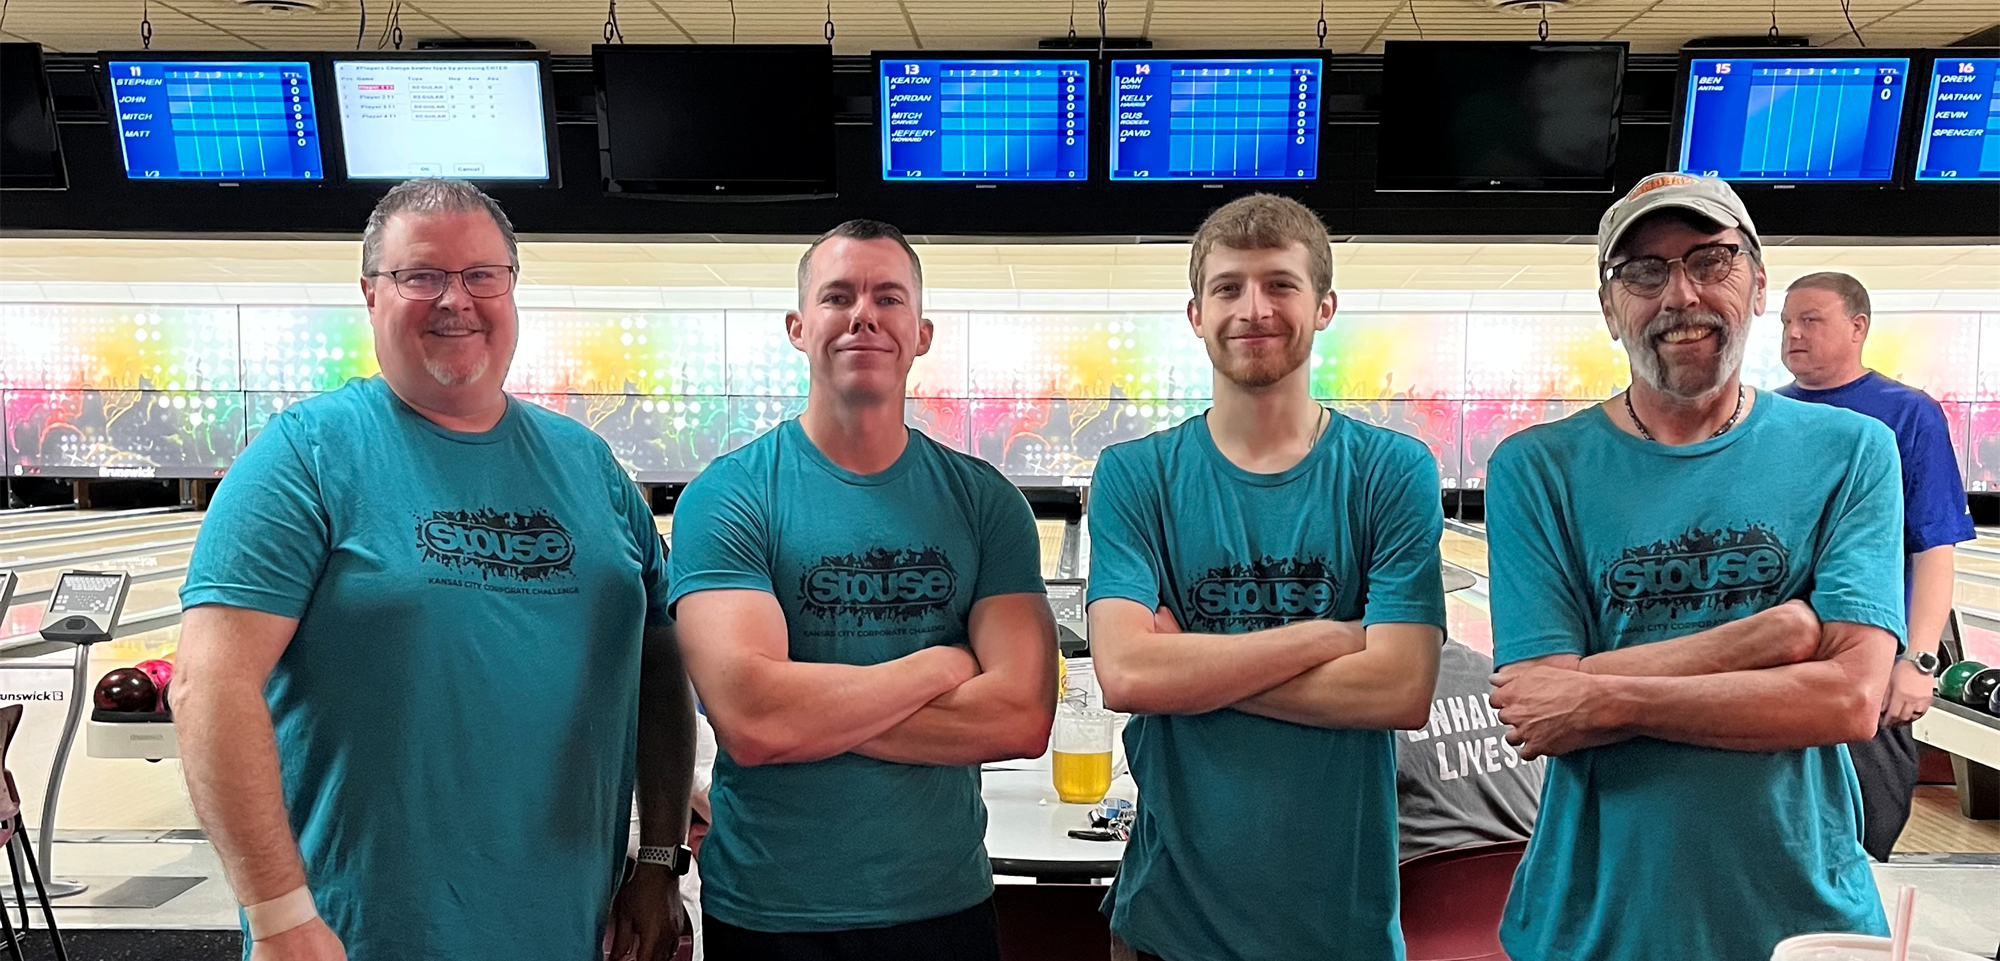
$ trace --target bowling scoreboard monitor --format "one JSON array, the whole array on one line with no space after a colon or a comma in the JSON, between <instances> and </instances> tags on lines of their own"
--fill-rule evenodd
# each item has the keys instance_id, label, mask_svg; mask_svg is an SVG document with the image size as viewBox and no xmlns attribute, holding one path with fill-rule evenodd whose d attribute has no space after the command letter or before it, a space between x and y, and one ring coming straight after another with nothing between
<instances>
[{"instance_id":1,"label":"bowling scoreboard monitor","mask_svg":"<svg viewBox=\"0 0 2000 961\"><path fill-rule=\"evenodd\" d=\"M46 607L40 632L45 639L92 643L110 639L125 600L130 581L129 573L121 571L99 571L69 570L61 574Z\"/></svg>"},{"instance_id":2,"label":"bowling scoreboard monitor","mask_svg":"<svg viewBox=\"0 0 2000 961\"><path fill-rule=\"evenodd\" d=\"M1238 180L1307 181L1317 179L1321 125L1321 91L1326 61L1318 54L1255 56L1238 53L1111 60L1109 84L1110 178L1115 181L1219 181Z\"/></svg>"},{"instance_id":3,"label":"bowling scoreboard monitor","mask_svg":"<svg viewBox=\"0 0 2000 961\"><path fill-rule=\"evenodd\" d=\"M1683 89L1677 108L1676 170L1738 182L1790 183L1839 182L1890 183L1894 178L1912 59L1907 53L1869 53L1864 56L1803 56L1763 50L1732 56L1705 51L1684 56Z\"/></svg>"},{"instance_id":4,"label":"bowling scoreboard monitor","mask_svg":"<svg viewBox=\"0 0 2000 961\"><path fill-rule=\"evenodd\" d=\"M1941 51L1933 62L1928 83L1927 107L1923 123L1915 179L1919 182L2000 182L2000 56L1951 56L1949 51Z\"/></svg>"},{"instance_id":5,"label":"bowling scoreboard monitor","mask_svg":"<svg viewBox=\"0 0 2000 961\"><path fill-rule=\"evenodd\" d=\"M877 58L883 179L887 181L1024 182L1083 182L1089 178L1091 63L1082 58L960 57L927 53L923 56L882 54Z\"/></svg>"},{"instance_id":6,"label":"bowling scoreboard monitor","mask_svg":"<svg viewBox=\"0 0 2000 961\"><path fill-rule=\"evenodd\" d=\"M322 181L326 178L311 58L303 55L219 56L204 59L186 55L111 54L104 59L116 129L128 179L237 182L252 181Z\"/></svg>"},{"instance_id":7,"label":"bowling scoreboard monitor","mask_svg":"<svg viewBox=\"0 0 2000 961\"><path fill-rule=\"evenodd\" d=\"M557 176L550 146L554 141L554 117L544 54L510 56L483 53L475 55L330 55L340 117L339 134L346 177L351 180L401 180L417 176L517 183L551 183Z\"/></svg>"}]
</instances>

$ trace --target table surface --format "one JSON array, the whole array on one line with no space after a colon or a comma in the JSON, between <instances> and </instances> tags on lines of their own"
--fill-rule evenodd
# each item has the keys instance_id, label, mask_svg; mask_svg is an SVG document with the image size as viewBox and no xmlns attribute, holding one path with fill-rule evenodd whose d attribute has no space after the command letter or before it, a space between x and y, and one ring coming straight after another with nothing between
<instances>
[{"instance_id":1,"label":"table surface","mask_svg":"<svg viewBox=\"0 0 2000 961\"><path fill-rule=\"evenodd\" d=\"M988 811L986 846L989 859L1000 860L1081 864L1102 863L1114 865L1123 855L1125 843L1116 841L1085 841L1067 837L1068 830L1089 828L1090 804L1064 804L1057 799L1046 758L992 765L982 772L982 792ZM1137 801L1137 787L1128 774L1114 779L1107 796Z\"/></svg>"}]
</instances>

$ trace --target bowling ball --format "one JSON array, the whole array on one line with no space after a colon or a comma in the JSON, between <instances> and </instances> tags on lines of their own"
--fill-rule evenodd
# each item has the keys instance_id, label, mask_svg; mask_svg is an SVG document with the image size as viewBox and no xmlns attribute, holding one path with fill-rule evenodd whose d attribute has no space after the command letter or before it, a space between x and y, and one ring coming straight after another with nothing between
<instances>
[{"instance_id":1,"label":"bowling ball","mask_svg":"<svg viewBox=\"0 0 2000 961\"><path fill-rule=\"evenodd\" d=\"M1984 709L1990 714L2000 717L2000 688L1996 688L1986 704Z\"/></svg>"},{"instance_id":2,"label":"bowling ball","mask_svg":"<svg viewBox=\"0 0 2000 961\"><path fill-rule=\"evenodd\" d=\"M133 667L138 670L146 673L163 693L175 672L173 662L162 659L153 659L140 662Z\"/></svg>"},{"instance_id":3,"label":"bowling ball","mask_svg":"<svg viewBox=\"0 0 2000 961\"><path fill-rule=\"evenodd\" d=\"M1938 695L1948 700L1957 702L1961 697L1965 683L1972 676L1985 669L1986 665L1973 661L1961 661L1953 664L1944 671L1938 681Z\"/></svg>"},{"instance_id":4,"label":"bowling ball","mask_svg":"<svg viewBox=\"0 0 2000 961\"><path fill-rule=\"evenodd\" d=\"M159 701L159 706L157 710L171 714L171 678L167 683L160 686Z\"/></svg>"},{"instance_id":5,"label":"bowling ball","mask_svg":"<svg viewBox=\"0 0 2000 961\"><path fill-rule=\"evenodd\" d=\"M2000 690L2000 668L1988 668L1973 675L1966 681L1960 697L1960 703L1976 709L1984 709L1996 690Z\"/></svg>"},{"instance_id":6,"label":"bowling ball","mask_svg":"<svg viewBox=\"0 0 2000 961\"><path fill-rule=\"evenodd\" d=\"M135 668L121 668L109 672L98 682L94 694L94 702L98 708L116 712L152 712L157 704L159 695L158 687L146 673Z\"/></svg>"}]
</instances>

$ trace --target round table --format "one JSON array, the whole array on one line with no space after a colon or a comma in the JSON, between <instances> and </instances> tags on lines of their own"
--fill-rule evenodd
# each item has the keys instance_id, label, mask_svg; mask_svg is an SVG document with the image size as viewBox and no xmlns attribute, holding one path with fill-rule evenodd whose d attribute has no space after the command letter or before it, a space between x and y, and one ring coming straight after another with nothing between
<instances>
[{"instance_id":1,"label":"round table","mask_svg":"<svg viewBox=\"0 0 2000 961\"><path fill-rule=\"evenodd\" d=\"M995 874L1030 878L1045 883L1086 883L1115 875L1126 844L1118 841L1086 841L1068 837L1067 831L1090 828L1090 804L1063 804L1055 796L1047 760L1015 762L1011 769L987 770L982 772L983 796L989 814L985 844ZM1136 786L1129 775L1115 778L1106 796L1136 801Z\"/></svg>"}]
</instances>

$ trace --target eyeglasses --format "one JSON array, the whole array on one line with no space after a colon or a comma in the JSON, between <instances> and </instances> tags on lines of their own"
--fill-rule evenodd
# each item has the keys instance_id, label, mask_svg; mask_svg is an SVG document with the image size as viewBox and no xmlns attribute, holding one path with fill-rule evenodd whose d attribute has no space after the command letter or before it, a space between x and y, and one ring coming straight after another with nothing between
<instances>
[{"instance_id":1,"label":"eyeglasses","mask_svg":"<svg viewBox=\"0 0 2000 961\"><path fill-rule=\"evenodd\" d=\"M476 298L492 298L506 295L514 285L516 268L509 265L481 265L454 271L430 268L417 268L375 272L371 277L387 276L392 280L402 298L417 301L434 301L444 296L454 276L458 277L467 293Z\"/></svg>"},{"instance_id":2,"label":"eyeglasses","mask_svg":"<svg viewBox=\"0 0 2000 961\"><path fill-rule=\"evenodd\" d=\"M1655 256L1634 257L1604 268L1604 280L1618 280L1628 291L1638 295L1649 296L1659 293L1669 282L1674 263L1681 264L1691 282L1700 286L1714 285L1727 280L1733 273L1736 256L1743 251L1741 245L1730 243L1712 243L1694 247L1681 257L1669 259Z\"/></svg>"}]
</instances>

